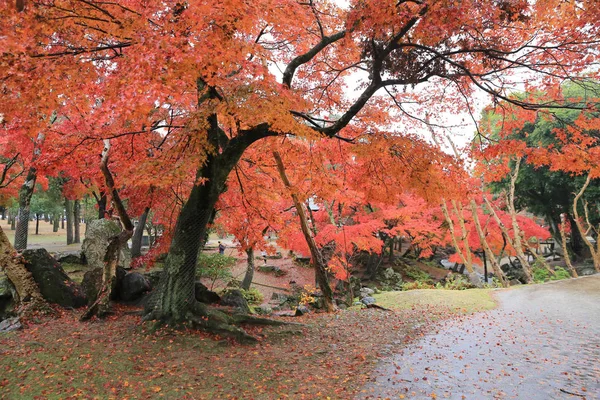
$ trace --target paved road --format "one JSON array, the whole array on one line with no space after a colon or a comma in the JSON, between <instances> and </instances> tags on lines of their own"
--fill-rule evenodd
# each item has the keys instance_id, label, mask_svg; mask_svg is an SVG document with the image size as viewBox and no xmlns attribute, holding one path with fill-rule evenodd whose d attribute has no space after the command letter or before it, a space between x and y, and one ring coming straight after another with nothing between
<instances>
[{"instance_id":1,"label":"paved road","mask_svg":"<svg viewBox=\"0 0 600 400\"><path fill-rule=\"evenodd\" d=\"M444 399L600 399L600 275L498 291L499 307L495 310L444 323L436 333L428 335L388 359L382 361L360 398L365 399L379 398Z\"/></svg>"}]
</instances>

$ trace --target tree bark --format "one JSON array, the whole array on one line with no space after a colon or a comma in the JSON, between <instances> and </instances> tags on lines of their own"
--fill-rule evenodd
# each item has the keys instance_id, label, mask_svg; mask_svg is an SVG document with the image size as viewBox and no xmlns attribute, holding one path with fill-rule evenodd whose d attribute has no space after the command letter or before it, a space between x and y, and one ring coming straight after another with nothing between
<instances>
[{"instance_id":1,"label":"tree bark","mask_svg":"<svg viewBox=\"0 0 600 400\"><path fill-rule=\"evenodd\" d=\"M292 191L292 187L287 177L282 160L278 152L273 151L273 155L276 161L278 170L285 187L289 190L295 206L300 221L301 229L310 250L315 269L315 276L318 286L322 293L324 301L324 308L326 312L334 312L333 292L330 286L328 273L322 253L316 244L312 236L302 204L297 195Z\"/></svg>"},{"instance_id":2,"label":"tree bark","mask_svg":"<svg viewBox=\"0 0 600 400\"><path fill-rule=\"evenodd\" d=\"M28 235L28 227L30 216L30 206L31 198L33 194L37 177L37 172L35 168L30 167L27 176L19 192L19 208L16 226L15 239L14 246L17 251L21 251L27 249Z\"/></svg>"},{"instance_id":3,"label":"tree bark","mask_svg":"<svg viewBox=\"0 0 600 400\"><path fill-rule=\"evenodd\" d=\"M77 198L73 204L73 225L74 229L73 232L74 236L73 239L73 243L79 243L81 242L80 237L80 231L81 209L80 202Z\"/></svg>"},{"instance_id":4,"label":"tree bark","mask_svg":"<svg viewBox=\"0 0 600 400\"><path fill-rule=\"evenodd\" d=\"M249 247L246 251L247 257L247 267L245 275L241 285L241 288L245 290L249 290L252 282L255 268L254 249L253 247Z\"/></svg>"},{"instance_id":5,"label":"tree bark","mask_svg":"<svg viewBox=\"0 0 600 400\"><path fill-rule=\"evenodd\" d=\"M34 280L32 275L27 269L18 255L15 249L11 244L1 227L0 228L0 266L14 286L18 297L16 301L19 315L27 315L31 312L42 311L50 313L51 309L41 294L38 286Z\"/></svg>"},{"instance_id":6,"label":"tree bark","mask_svg":"<svg viewBox=\"0 0 600 400\"><path fill-rule=\"evenodd\" d=\"M132 239L132 245L131 252L132 258L140 257L141 255L142 240L145 226L150 209L150 207L146 207L141 215L140 215L137 226L135 228Z\"/></svg>"},{"instance_id":7,"label":"tree bark","mask_svg":"<svg viewBox=\"0 0 600 400\"><path fill-rule=\"evenodd\" d=\"M472 214L475 225L479 238L482 247L486 255L487 260L491 263L492 269L500 281L503 287L508 287L509 284L492 251L486 239L485 234L483 230L477 213L478 209L477 205L474 199L470 200Z\"/></svg>"},{"instance_id":8,"label":"tree bark","mask_svg":"<svg viewBox=\"0 0 600 400\"><path fill-rule=\"evenodd\" d=\"M12 230L16 230L16 219L14 214L10 213L9 212L10 225L10 229Z\"/></svg>"},{"instance_id":9,"label":"tree bark","mask_svg":"<svg viewBox=\"0 0 600 400\"><path fill-rule=\"evenodd\" d=\"M102 191L101 190L98 196L94 191L93 194L96 200L98 208L98 219L102 219L105 218L107 205L107 199L106 192Z\"/></svg>"},{"instance_id":10,"label":"tree bark","mask_svg":"<svg viewBox=\"0 0 600 400\"><path fill-rule=\"evenodd\" d=\"M65 199L66 221L66 237L67 245L73 244L73 201L68 199Z\"/></svg>"},{"instance_id":11,"label":"tree bark","mask_svg":"<svg viewBox=\"0 0 600 400\"><path fill-rule=\"evenodd\" d=\"M38 213L37 212L35 216L36 220L36 224L35 235L39 235L39 228L40 214Z\"/></svg>"},{"instance_id":12,"label":"tree bark","mask_svg":"<svg viewBox=\"0 0 600 400\"><path fill-rule=\"evenodd\" d=\"M442 199L441 207L450 231L452 241L456 251L460 258L462 262L469 271L472 272L472 267L470 264L471 259L469 253L469 256L465 255L459 245L453 221L450 215L445 199ZM469 249L465 250L470 253Z\"/></svg>"},{"instance_id":13,"label":"tree bark","mask_svg":"<svg viewBox=\"0 0 600 400\"><path fill-rule=\"evenodd\" d=\"M53 231L55 234L59 230L61 214L55 214L53 218Z\"/></svg>"},{"instance_id":14,"label":"tree bark","mask_svg":"<svg viewBox=\"0 0 600 400\"><path fill-rule=\"evenodd\" d=\"M560 216L562 220L559 227L563 252L563 256L567 267L571 273L572 277L578 277L578 273L572 264L570 258L567 245L567 241L565 229L566 218L565 218L564 214Z\"/></svg>"},{"instance_id":15,"label":"tree bark","mask_svg":"<svg viewBox=\"0 0 600 400\"><path fill-rule=\"evenodd\" d=\"M580 190L576 195L573 202L573 219L580 234L583 241L588 248L592 257L594 267L597 272L600 272L600 240L597 240L597 247L596 249L587 237L586 232L582 223L579 216L578 209L578 205L579 201L583 195L589 185L591 181L591 176L589 173L584 184Z\"/></svg>"}]
</instances>

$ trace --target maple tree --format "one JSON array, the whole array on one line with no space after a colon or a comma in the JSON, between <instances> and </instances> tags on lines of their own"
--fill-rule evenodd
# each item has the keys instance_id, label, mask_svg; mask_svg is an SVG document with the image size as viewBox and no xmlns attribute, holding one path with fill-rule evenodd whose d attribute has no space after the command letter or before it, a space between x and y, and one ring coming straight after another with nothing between
<instances>
[{"instance_id":1,"label":"maple tree","mask_svg":"<svg viewBox=\"0 0 600 400\"><path fill-rule=\"evenodd\" d=\"M137 182L157 185L185 181L192 183L174 229L161 285L148 307L148 317L169 321L193 320L202 325L205 321L195 317L211 313L194 302L193 284L197 254L231 171L249 147L270 136L327 137L356 144L365 139L364 153L378 154L389 130L381 127L391 123L404 125L425 108L436 112L470 108L469 96L478 89L523 108L565 107L560 97L541 103L509 97L511 73L526 69L528 79L575 79L596 57L598 10L589 2L567 3L559 0L500 2L462 1L363 1L340 5L328 2L262 1L232 1L147 2L125 1L117 3L67 0L51 2L3 2L1 37L4 128L11 136L18 131L29 142L43 131L48 148L43 154L70 154L103 139L115 140L115 159L123 161L121 175L137 159ZM398 146L383 148L405 159L413 148ZM347 88L355 75L359 79L355 93ZM424 188L433 181L413 181L416 188ZM58 115L57 124L47 125L50 115ZM413 159L426 156L416 152Z\"/></svg>"}]
</instances>

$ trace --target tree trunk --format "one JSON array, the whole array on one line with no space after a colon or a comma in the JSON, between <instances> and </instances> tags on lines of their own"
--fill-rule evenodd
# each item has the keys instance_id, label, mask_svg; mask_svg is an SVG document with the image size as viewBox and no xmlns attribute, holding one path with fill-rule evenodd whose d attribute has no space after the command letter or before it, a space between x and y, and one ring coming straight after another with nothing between
<instances>
[{"instance_id":1,"label":"tree trunk","mask_svg":"<svg viewBox=\"0 0 600 400\"><path fill-rule=\"evenodd\" d=\"M449 213L446 201L442 199L441 207L446 221L449 229L451 238L456 251L464 265L467 266L471 260L470 255L468 256L463 252L459 245L453 221ZM472 266L470 266L471 270L472 272ZM468 251L470 254L470 250L465 250Z\"/></svg>"},{"instance_id":2,"label":"tree trunk","mask_svg":"<svg viewBox=\"0 0 600 400\"><path fill-rule=\"evenodd\" d=\"M65 215L63 214L61 214L61 229L63 229L64 231L65 227Z\"/></svg>"},{"instance_id":3,"label":"tree trunk","mask_svg":"<svg viewBox=\"0 0 600 400\"><path fill-rule=\"evenodd\" d=\"M149 207L146 207L143 212L139 218L137 226L135 228L134 233L132 239L132 243L131 254L132 258L140 257L141 255L142 240L147 219L150 209Z\"/></svg>"},{"instance_id":4,"label":"tree trunk","mask_svg":"<svg viewBox=\"0 0 600 400\"><path fill-rule=\"evenodd\" d=\"M566 219L563 214L561 217L562 221L559 227L563 252L563 256L566 264L573 277L578 277L578 274L571 262L567 246L567 242L565 229L565 225Z\"/></svg>"},{"instance_id":5,"label":"tree trunk","mask_svg":"<svg viewBox=\"0 0 600 400\"><path fill-rule=\"evenodd\" d=\"M35 216L36 218L36 224L35 235L39 235L39 230L40 214L38 213L37 212Z\"/></svg>"},{"instance_id":6,"label":"tree trunk","mask_svg":"<svg viewBox=\"0 0 600 400\"><path fill-rule=\"evenodd\" d=\"M315 268L315 276L318 286L322 293L324 301L324 308L326 312L334 312L333 293L329 283L329 277L322 253L316 244L312 236L302 204L298 197L291 189L291 185L286 175L284 166L281 158L278 152L273 151L273 155L276 161L278 170L285 187L290 190L293 201L299 218L302 231L311 253L312 258Z\"/></svg>"},{"instance_id":7,"label":"tree trunk","mask_svg":"<svg viewBox=\"0 0 600 400\"><path fill-rule=\"evenodd\" d=\"M241 285L241 288L245 290L249 290L252 282L255 268L254 250L253 247L249 247L246 251L247 255L247 267L245 275Z\"/></svg>"},{"instance_id":8,"label":"tree trunk","mask_svg":"<svg viewBox=\"0 0 600 400\"><path fill-rule=\"evenodd\" d=\"M116 285L116 270L118 265L120 252L121 247L125 246L132 235L134 227L126 211L115 186L113 178L108 166L108 162L111 145L110 140L106 139L101 159L100 168L104 176L106 185L110 193L123 227L123 231L111 238L105 254L102 284L101 288L95 301L79 319L86 320L95 315L102 317L110 313L110 300L112 292Z\"/></svg>"},{"instance_id":9,"label":"tree trunk","mask_svg":"<svg viewBox=\"0 0 600 400\"><path fill-rule=\"evenodd\" d=\"M102 219L105 218L106 212L107 202L107 198L106 193L102 191L99 196L93 195L96 196L96 199L98 207L98 219Z\"/></svg>"},{"instance_id":10,"label":"tree trunk","mask_svg":"<svg viewBox=\"0 0 600 400\"><path fill-rule=\"evenodd\" d=\"M59 228L60 221L58 220L61 218L61 214L55 214L53 218L53 231L54 233L58 232Z\"/></svg>"},{"instance_id":11,"label":"tree trunk","mask_svg":"<svg viewBox=\"0 0 600 400\"><path fill-rule=\"evenodd\" d=\"M51 310L46 301L41 294L38 286L30 273L20 259L1 227L0 228L0 266L14 286L18 297L15 301L17 305L19 315L29 315L29 313L39 311L50 312Z\"/></svg>"},{"instance_id":12,"label":"tree trunk","mask_svg":"<svg viewBox=\"0 0 600 400\"><path fill-rule=\"evenodd\" d=\"M73 244L73 201L68 199L65 200L66 220L66 237L67 245Z\"/></svg>"},{"instance_id":13,"label":"tree trunk","mask_svg":"<svg viewBox=\"0 0 600 400\"><path fill-rule=\"evenodd\" d=\"M597 272L600 272L600 240L597 241L597 250L588 238L587 239L586 231L580 219L578 211L578 205L579 201L583 195L587 188L591 180L591 176L592 175L588 174L586 181L580 190L576 195L573 202L573 219L583 241L588 248L592 257L594 267Z\"/></svg>"},{"instance_id":14,"label":"tree trunk","mask_svg":"<svg viewBox=\"0 0 600 400\"><path fill-rule=\"evenodd\" d=\"M28 226L30 215L30 204L34 189L37 177L37 173L35 168L31 167L28 172L26 179L19 192L19 208L16 227L15 238L15 244L14 246L17 251L22 251L27 248L28 234Z\"/></svg>"},{"instance_id":15,"label":"tree trunk","mask_svg":"<svg viewBox=\"0 0 600 400\"><path fill-rule=\"evenodd\" d=\"M80 231L81 209L80 202L77 198L74 202L73 207L73 220L74 232L73 243L79 243L81 242L80 237Z\"/></svg>"},{"instance_id":16,"label":"tree trunk","mask_svg":"<svg viewBox=\"0 0 600 400\"><path fill-rule=\"evenodd\" d=\"M14 231L15 229L16 231L16 219L14 214L10 213L9 215L10 223L10 229Z\"/></svg>"},{"instance_id":17,"label":"tree trunk","mask_svg":"<svg viewBox=\"0 0 600 400\"><path fill-rule=\"evenodd\" d=\"M492 251L488 243L484 232L481 226L477 212L478 208L475 200L471 199L470 201L473 220L478 234L481 245L486 255L487 260L491 263L492 269L500 281L503 287L508 287L509 284Z\"/></svg>"}]
</instances>

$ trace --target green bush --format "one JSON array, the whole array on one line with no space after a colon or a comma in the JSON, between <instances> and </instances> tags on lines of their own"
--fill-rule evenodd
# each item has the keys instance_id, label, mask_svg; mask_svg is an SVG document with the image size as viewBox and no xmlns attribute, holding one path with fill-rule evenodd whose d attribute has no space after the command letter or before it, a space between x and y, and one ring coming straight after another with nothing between
<instances>
[{"instance_id":1,"label":"green bush","mask_svg":"<svg viewBox=\"0 0 600 400\"><path fill-rule=\"evenodd\" d=\"M436 287L432 284L427 282L417 281L413 281L415 282L406 282L401 285L402 290L405 291L419 289L433 289Z\"/></svg>"},{"instance_id":2,"label":"green bush","mask_svg":"<svg viewBox=\"0 0 600 400\"><path fill-rule=\"evenodd\" d=\"M439 289L456 290L462 290L469 289L474 287L468 279L467 277L461 274L450 274L446 279L445 284L438 283L435 287Z\"/></svg>"},{"instance_id":3,"label":"green bush","mask_svg":"<svg viewBox=\"0 0 600 400\"><path fill-rule=\"evenodd\" d=\"M548 270L544 268L540 267L532 269L534 282L538 283L545 282L549 279L550 274Z\"/></svg>"},{"instance_id":4,"label":"green bush","mask_svg":"<svg viewBox=\"0 0 600 400\"><path fill-rule=\"evenodd\" d=\"M402 274L405 278L413 280L431 284L432 282L431 276L417 267L397 260L396 264L400 269Z\"/></svg>"},{"instance_id":5,"label":"green bush","mask_svg":"<svg viewBox=\"0 0 600 400\"><path fill-rule=\"evenodd\" d=\"M571 274L565 269L561 267L556 267L555 270L555 275L554 275L549 278L553 281L567 279L571 278Z\"/></svg>"},{"instance_id":6,"label":"green bush","mask_svg":"<svg viewBox=\"0 0 600 400\"><path fill-rule=\"evenodd\" d=\"M235 258L216 253L201 253L198 255L197 266L197 275L201 278L209 279L211 282L211 291L217 281L229 282L231 280L232 276L230 269L236 264L237 260Z\"/></svg>"},{"instance_id":7,"label":"green bush","mask_svg":"<svg viewBox=\"0 0 600 400\"><path fill-rule=\"evenodd\" d=\"M255 288L250 288L249 290L245 290L241 289L242 294L248 303L252 305L253 304L258 305L262 303L264 298L263 294L257 289Z\"/></svg>"}]
</instances>

